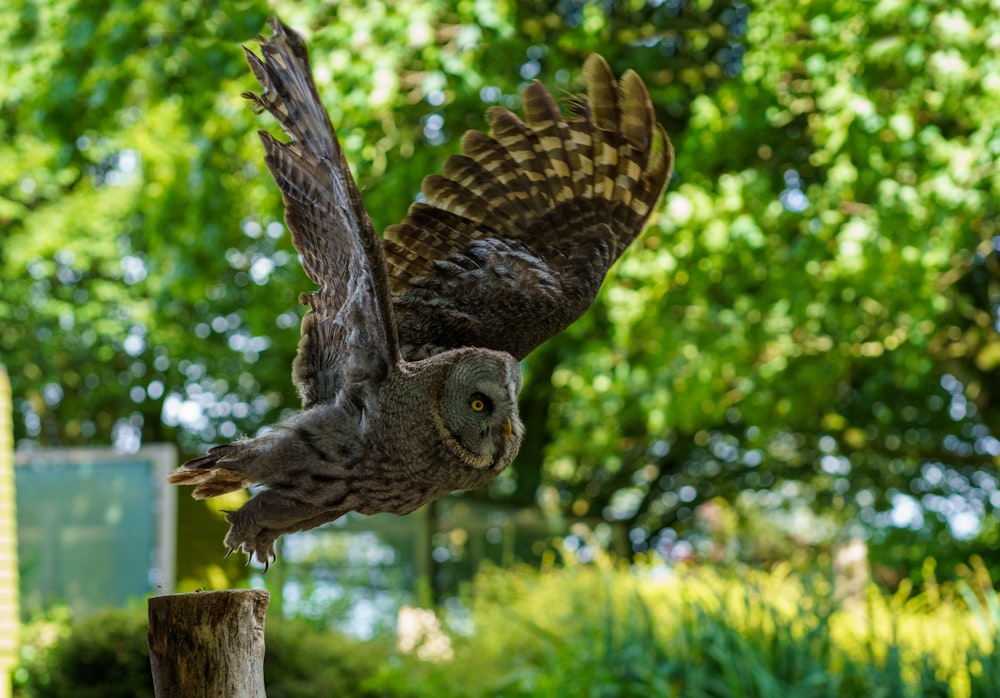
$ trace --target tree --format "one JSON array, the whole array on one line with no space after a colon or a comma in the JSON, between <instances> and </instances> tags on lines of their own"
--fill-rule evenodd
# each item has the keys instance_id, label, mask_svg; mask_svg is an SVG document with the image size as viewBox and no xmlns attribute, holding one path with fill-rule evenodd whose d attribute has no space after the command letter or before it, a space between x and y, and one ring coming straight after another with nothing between
<instances>
[{"instance_id":1,"label":"tree","mask_svg":"<svg viewBox=\"0 0 1000 698\"><path fill-rule=\"evenodd\" d=\"M613 272L595 308L563 335L528 357L522 407L530 434L514 471L491 488L492 497L630 522L637 547L656 546L663 526L690 527L697 504L715 496L766 507L811 506L882 536L911 501L924 516L903 557L953 541L948 525L981 520L981 537L996 536L998 417L998 234L995 227L997 68L988 49L990 12L985 0L951 8L930 3L780 2L749 6L736 2L478 3L404 2L288 6L282 19L306 34L320 87L378 229L401 219L425 174L438 171L466 128L485 128L484 109L493 103L516 108L518 87L536 76L555 90L574 91L584 55L600 49L618 73L630 66L644 77L678 151L676 174L658 221ZM17 442L42 445L177 440L187 454L270 423L297 405L288 370L297 338L297 294L309 287L283 229L278 191L266 175L254 129L273 127L238 96L254 85L237 47L262 29L268 6L253 0L217 4L52 0L5 12L0 32L13 61L2 82L0 153L13 167L0 172L1 264L0 346L14 386Z\"/></svg>"},{"instance_id":2,"label":"tree","mask_svg":"<svg viewBox=\"0 0 1000 698\"><path fill-rule=\"evenodd\" d=\"M655 547L662 525L691 526L697 503L716 496L771 508L807 505L829 513L879 543L898 527L911 529L908 544L888 553L914 566L926 552L968 554L966 539L981 525L981 546L996 545L1000 359L1000 240L996 226L997 180L995 90L998 67L987 59L989 4L968 3L959 8L881 2L870 13L857 3L778 3L752 10L740 76L692 102L692 119L677 143L679 180L671 187L659 226L621 265L600 309L565 338L581 350L553 372L556 410L547 468L559 499L580 513L595 510L636 524L632 540ZM599 344L608 335L617 352Z\"/></svg>"}]
</instances>

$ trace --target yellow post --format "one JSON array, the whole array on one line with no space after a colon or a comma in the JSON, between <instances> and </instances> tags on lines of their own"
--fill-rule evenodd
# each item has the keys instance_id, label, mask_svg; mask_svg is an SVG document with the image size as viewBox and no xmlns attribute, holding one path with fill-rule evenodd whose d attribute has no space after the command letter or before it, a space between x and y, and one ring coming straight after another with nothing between
<instances>
[{"instance_id":1,"label":"yellow post","mask_svg":"<svg viewBox=\"0 0 1000 698\"><path fill-rule=\"evenodd\" d=\"M11 674L17 661L20 624L15 501L14 492L12 403L10 382L5 368L0 364L0 698L9 698L11 694Z\"/></svg>"}]
</instances>

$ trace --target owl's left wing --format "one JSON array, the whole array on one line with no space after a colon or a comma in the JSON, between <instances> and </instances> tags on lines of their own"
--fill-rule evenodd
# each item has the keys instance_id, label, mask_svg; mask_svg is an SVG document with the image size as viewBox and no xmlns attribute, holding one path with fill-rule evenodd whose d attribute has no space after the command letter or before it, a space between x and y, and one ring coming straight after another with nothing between
<instances>
[{"instance_id":1,"label":"owl's left wing","mask_svg":"<svg viewBox=\"0 0 1000 698\"><path fill-rule=\"evenodd\" d=\"M307 275L321 288L301 295L301 301L312 308L302 320L302 334L293 368L293 378L306 406L335 399L354 399L355 392L383 379L399 362L399 350L382 247L367 214L313 80L305 43L296 33L274 17L268 23L274 34L260 44L263 60L245 48L247 59L264 92L243 94L260 108L273 114L291 140L283 143L264 131L259 132L266 151L266 163L284 197L285 219Z\"/></svg>"}]
</instances>

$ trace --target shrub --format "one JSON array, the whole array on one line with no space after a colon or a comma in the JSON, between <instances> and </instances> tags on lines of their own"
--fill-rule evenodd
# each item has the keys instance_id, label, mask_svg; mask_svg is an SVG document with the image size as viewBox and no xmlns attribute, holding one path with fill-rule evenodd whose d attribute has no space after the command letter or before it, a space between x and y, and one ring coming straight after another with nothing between
<instances>
[{"instance_id":1,"label":"shrub","mask_svg":"<svg viewBox=\"0 0 1000 698\"><path fill-rule=\"evenodd\" d=\"M466 600L469 616L461 623L473 632L452 632L454 662L426 663L405 655L385 664L368 686L411 697L466 696L552 697L567 696L676 696L732 698L888 696L902 698L995 696L1000 680L1000 604L993 588L983 587L976 594L963 582L957 586L968 597L965 601L947 587L887 596L872 585L864 595L844 605L836 601L826 580L819 576L803 579L781 568L771 572L720 573L708 568L682 570L616 569L589 566L539 572L494 570L480 574Z\"/></svg>"},{"instance_id":2,"label":"shrub","mask_svg":"<svg viewBox=\"0 0 1000 698\"><path fill-rule=\"evenodd\" d=\"M267 698L315 698L319 696L338 695L362 698L381 694L368 692L363 685L368 677L375 674L388 649L384 640L360 641L335 632L317 629L307 621L291 620L269 622L266 627L266 649L264 667Z\"/></svg>"},{"instance_id":3,"label":"shrub","mask_svg":"<svg viewBox=\"0 0 1000 698\"><path fill-rule=\"evenodd\" d=\"M891 596L870 585L866 592L841 604L823 576L800 577L785 569L724 573L708 568L671 570L641 565L626 569L601 564L544 569L483 569L465 595L443 618L451 651L432 661L418 659L420 652L400 653L388 635L364 642L318 628L312 622L268 620L264 674L269 698L300 698L329 695L429 698L500 696L513 698L682 696L694 698L848 697L859 696L993 698L1000 679L1000 598L983 575L951 586L930 584L918 593L904 585ZM145 635L145 614L137 611L106 611L70 623L56 616L28 626L17 695L27 698L152 695Z\"/></svg>"},{"instance_id":4,"label":"shrub","mask_svg":"<svg viewBox=\"0 0 1000 698\"><path fill-rule=\"evenodd\" d=\"M140 698L153 695L147 640L147 617L144 610L105 609L85 618L72 620L64 610L28 625L25 629L21 665L16 674L16 696L24 698ZM320 695L368 696L361 683L376 670L382 654L378 641L364 643L336 633L324 632L303 621L269 621L266 626L264 672L267 695L271 698L313 698Z\"/></svg>"},{"instance_id":5,"label":"shrub","mask_svg":"<svg viewBox=\"0 0 1000 698\"><path fill-rule=\"evenodd\" d=\"M146 618L138 612L119 609L104 609L82 619L70 621L65 613L40 621L35 628L28 628L22 654L22 665L16 676L20 695L35 698L134 698L154 695L146 639Z\"/></svg>"}]
</instances>

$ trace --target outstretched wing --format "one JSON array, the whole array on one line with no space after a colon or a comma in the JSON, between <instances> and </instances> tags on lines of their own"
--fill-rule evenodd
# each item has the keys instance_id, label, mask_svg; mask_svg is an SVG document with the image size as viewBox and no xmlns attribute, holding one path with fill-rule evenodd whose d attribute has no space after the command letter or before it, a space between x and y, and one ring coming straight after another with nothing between
<instances>
[{"instance_id":1,"label":"outstretched wing","mask_svg":"<svg viewBox=\"0 0 1000 698\"><path fill-rule=\"evenodd\" d=\"M509 352L519 359L576 320L592 303L610 267L644 228L671 175L674 154L668 137L655 120L652 104L642 80L630 70L617 82L606 61L594 53L583 66L588 95L568 101L570 116L564 118L550 94L537 82L523 91L525 122L506 109L494 107L488 113L492 137L471 130L463 136L462 154L448 158L442 175L427 176L422 186L426 203L415 203L402 223L386 229L383 239L402 354L411 360L460 346L478 346Z\"/></svg>"},{"instance_id":2,"label":"outstretched wing","mask_svg":"<svg viewBox=\"0 0 1000 698\"><path fill-rule=\"evenodd\" d=\"M338 398L352 400L371 383L381 381L399 362L399 350L383 253L313 81L305 44L296 33L275 18L268 21L274 35L260 42L263 60L245 48L250 67L263 88L263 94L244 93L261 109L273 114L291 140L283 143L262 130L260 136L266 151L266 163L283 194L286 221L306 272L321 289L301 295L301 301L311 308L302 321L302 336L293 368L293 379L302 395L304 407Z\"/></svg>"}]
</instances>

